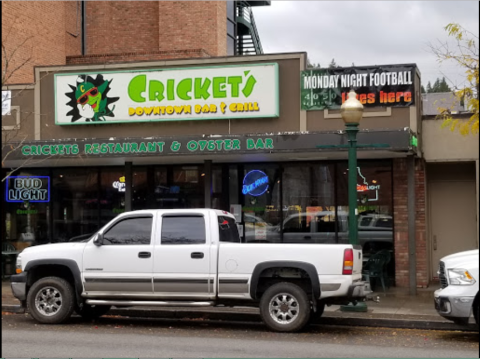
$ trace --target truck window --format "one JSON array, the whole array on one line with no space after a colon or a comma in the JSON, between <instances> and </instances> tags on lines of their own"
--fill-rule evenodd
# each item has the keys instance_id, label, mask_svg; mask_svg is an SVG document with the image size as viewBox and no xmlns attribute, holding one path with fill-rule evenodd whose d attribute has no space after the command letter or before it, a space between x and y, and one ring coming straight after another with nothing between
<instances>
[{"instance_id":1,"label":"truck window","mask_svg":"<svg viewBox=\"0 0 480 359\"><path fill-rule=\"evenodd\" d=\"M161 242L162 245L171 245L194 244L202 244L206 243L205 224L204 216L165 216L162 221Z\"/></svg>"},{"instance_id":2,"label":"truck window","mask_svg":"<svg viewBox=\"0 0 480 359\"><path fill-rule=\"evenodd\" d=\"M218 218L219 228L219 232L220 242L231 242L238 243L240 242L240 238L237 225L234 218L228 217L219 216Z\"/></svg>"},{"instance_id":3,"label":"truck window","mask_svg":"<svg viewBox=\"0 0 480 359\"><path fill-rule=\"evenodd\" d=\"M152 222L152 217L144 217L140 218L127 218L118 222L105 233L104 234L104 245L141 245L150 244L151 240Z\"/></svg>"}]
</instances>

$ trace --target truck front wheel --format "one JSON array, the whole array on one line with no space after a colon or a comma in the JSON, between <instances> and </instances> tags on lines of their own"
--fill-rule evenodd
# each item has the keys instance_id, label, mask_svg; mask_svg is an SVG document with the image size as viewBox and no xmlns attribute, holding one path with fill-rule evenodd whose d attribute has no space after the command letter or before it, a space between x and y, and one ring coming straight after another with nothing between
<instances>
[{"instance_id":1,"label":"truck front wheel","mask_svg":"<svg viewBox=\"0 0 480 359\"><path fill-rule=\"evenodd\" d=\"M34 283L30 289L27 296L27 305L29 313L36 320L41 323L48 324L58 324L67 320L71 315L74 309L75 297L72 285L62 278L56 277L45 277Z\"/></svg>"},{"instance_id":2,"label":"truck front wheel","mask_svg":"<svg viewBox=\"0 0 480 359\"><path fill-rule=\"evenodd\" d=\"M308 323L310 316L310 304L307 295L303 289L292 283L282 282L271 286L265 292L261 298L260 303L260 312L262 319L267 326L272 330L280 332L295 332L300 330Z\"/></svg>"}]
</instances>

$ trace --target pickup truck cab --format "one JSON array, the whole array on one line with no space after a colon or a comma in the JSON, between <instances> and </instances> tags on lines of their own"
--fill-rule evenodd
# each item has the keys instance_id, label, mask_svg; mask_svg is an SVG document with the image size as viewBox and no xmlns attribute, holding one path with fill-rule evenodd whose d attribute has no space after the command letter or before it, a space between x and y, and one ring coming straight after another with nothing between
<instances>
[{"instance_id":1,"label":"pickup truck cab","mask_svg":"<svg viewBox=\"0 0 480 359\"><path fill-rule=\"evenodd\" d=\"M469 318L473 315L478 326L479 322L479 249L469 251L461 252L444 257L440 260L438 273L441 285L441 288L434 292L435 306L438 313L445 318L453 321L458 324L463 325L468 324Z\"/></svg>"},{"instance_id":2,"label":"pickup truck cab","mask_svg":"<svg viewBox=\"0 0 480 359\"><path fill-rule=\"evenodd\" d=\"M307 323L312 315L318 317L326 304L339 304L365 300L365 283L361 280L362 254L360 247L346 244L303 245L274 243L241 243L234 216L227 212L208 209L184 210L143 210L120 214L90 238L80 242L50 244L27 248L17 258L17 274L11 277L12 291L38 322L55 324L66 321L74 311L85 317L92 318L106 313L111 306L199 306L238 305L259 307L262 319L270 329L278 331L298 331Z\"/></svg>"}]
</instances>

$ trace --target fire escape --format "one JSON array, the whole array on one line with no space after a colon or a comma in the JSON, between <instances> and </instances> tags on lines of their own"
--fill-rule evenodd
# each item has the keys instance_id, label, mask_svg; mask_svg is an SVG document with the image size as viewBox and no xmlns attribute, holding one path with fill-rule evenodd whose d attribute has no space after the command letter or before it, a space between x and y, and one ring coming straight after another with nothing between
<instances>
[{"instance_id":1,"label":"fire escape","mask_svg":"<svg viewBox=\"0 0 480 359\"><path fill-rule=\"evenodd\" d=\"M254 6L261 6L270 5L272 1L236 1L237 41L237 55L251 55L264 54L263 50L253 14L251 7Z\"/></svg>"}]
</instances>

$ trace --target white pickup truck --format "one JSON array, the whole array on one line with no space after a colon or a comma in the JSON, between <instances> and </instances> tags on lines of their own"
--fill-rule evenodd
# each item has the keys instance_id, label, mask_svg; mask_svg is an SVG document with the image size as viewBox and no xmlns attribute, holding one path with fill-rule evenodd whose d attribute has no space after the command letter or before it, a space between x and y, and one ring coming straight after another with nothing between
<instances>
[{"instance_id":1,"label":"white pickup truck","mask_svg":"<svg viewBox=\"0 0 480 359\"><path fill-rule=\"evenodd\" d=\"M340 304L365 300L365 284L362 280L362 252L360 247L346 244L321 244L241 243L234 216L227 212L208 209L190 210L146 210L123 213L104 226L99 232L83 242L50 244L27 248L18 256L15 275L11 277L12 291L38 322L54 324L66 321L74 311L85 317L97 317L106 313L111 307L140 306L257 306L266 325L272 330L288 332L300 330L313 317L322 315L325 304Z\"/></svg>"},{"instance_id":2,"label":"white pickup truck","mask_svg":"<svg viewBox=\"0 0 480 359\"><path fill-rule=\"evenodd\" d=\"M467 325L472 313L478 326L479 322L479 306L480 302L479 285L479 249L457 253L444 257L440 260L438 273L441 285L441 288L434 292L435 306L438 313L445 318L461 325Z\"/></svg>"}]
</instances>

